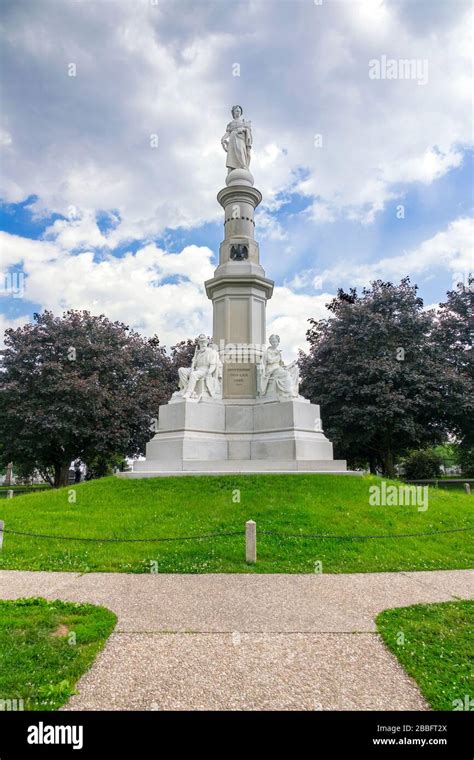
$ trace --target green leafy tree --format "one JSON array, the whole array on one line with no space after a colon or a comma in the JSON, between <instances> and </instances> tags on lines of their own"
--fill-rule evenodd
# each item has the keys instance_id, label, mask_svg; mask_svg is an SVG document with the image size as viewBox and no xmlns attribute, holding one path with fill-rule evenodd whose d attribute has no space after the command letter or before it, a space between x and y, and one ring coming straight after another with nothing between
<instances>
[{"instance_id":1,"label":"green leafy tree","mask_svg":"<svg viewBox=\"0 0 474 760\"><path fill-rule=\"evenodd\" d=\"M473 479L474 475L474 446L469 446L466 444L459 447L458 454L458 462L461 468L463 475Z\"/></svg>"},{"instance_id":2,"label":"green leafy tree","mask_svg":"<svg viewBox=\"0 0 474 760\"><path fill-rule=\"evenodd\" d=\"M447 424L460 443L460 460L464 463L463 467L469 467L468 462L472 460L472 451L474 447L474 355L473 346L474 324L474 278L470 275L467 285L459 283L456 289L447 292L447 301L441 304L437 313L435 340L440 362L443 366L443 375L445 386L445 402L443 411Z\"/></svg>"},{"instance_id":3,"label":"green leafy tree","mask_svg":"<svg viewBox=\"0 0 474 760\"><path fill-rule=\"evenodd\" d=\"M171 347L170 358L170 381L178 386L178 369L181 367L190 367L197 345L197 339L188 339L184 340Z\"/></svg>"},{"instance_id":4,"label":"green leafy tree","mask_svg":"<svg viewBox=\"0 0 474 760\"><path fill-rule=\"evenodd\" d=\"M85 461L107 461L116 454L132 456L142 453L150 435L150 427L160 404L168 400L176 385L176 371L156 337L147 340L120 322L112 322L104 316L93 316L89 312L72 310L57 318L49 311L34 315L34 322L6 332L2 371L0 375L0 433L2 462L13 461L26 469L36 468L56 486L67 484L70 462L76 458Z\"/></svg>"},{"instance_id":5,"label":"green leafy tree","mask_svg":"<svg viewBox=\"0 0 474 760\"><path fill-rule=\"evenodd\" d=\"M124 456L120 454L113 454L107 456L101 455L90 457L86 463L86 471L85 480L91 480L112 475L116 469L121 470L125 464Z\"/></svg>"},{"instance_id":6,"label":"green leafy tree","mask_svg":"<svg viewBox=\"0 0 474 760\"><path fill-rule=\"evenodd\" d=\"M423 310L423 301L417 294L417 288L406 278L398 285L377 280L359 296L354 288L347 293L341 289L329 305L330 317L321 321L310 320L311 327L306 335L311 346L308 354L300 353L301 392L312 401L320 404L325 431L335 445L336 454L348 459L352 463L364 461L369 463L371 471L381 468L384 474L393 477L397 458L410 449L438 442L445 437L442 421L443 387L440 377L439 357L433 349L432 336L434 313Z\"/></svg>"},{"instance_id":7,"label":"green leafy tree","mask_svg":"<svg viewBox=\"0 0 474 760\"><path fill-rule=\"evenodd\" d=\"M404 473L406 478L411 480L424 479L429 479L437 477L440 475L441 458L437 452L432 449L423 449L410 452L403 463L404 467Z\"/></svg>"}]
</instances>

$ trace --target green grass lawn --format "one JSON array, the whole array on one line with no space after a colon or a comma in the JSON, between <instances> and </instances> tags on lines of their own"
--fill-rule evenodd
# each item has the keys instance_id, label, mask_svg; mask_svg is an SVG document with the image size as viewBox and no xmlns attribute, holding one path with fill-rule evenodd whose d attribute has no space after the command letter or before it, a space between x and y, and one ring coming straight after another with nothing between
<instances>
[{"instance_id":1,"label":"green grass lawn","mask_svg":"<svg viewBox=\"0 0 474 760\"><path fill-rule=\"evenodd\" d=\"M474 692L473 669L474 648L472 635L474 628L474 601L455 602L415 605L403 608L386 610L379 614L376 619L377 626L387 646L397 657L408 674L415 679L422 693L434 710L474 710Z\"/></svg>"},{"instance_id":2,"label":"green grass lawn","mask_svg":"<svg viewBox=\"0 0 474 760\"><path fill-rule=\"evenodd\" d=\"M274 475L176 477L134 480L107 478L62 489L19 496L0 502L0 519L5 520L5 529L60 536L139 539L157 537L191 536L214 532L238 531L240 535L193 541L125 543L83 542L5 534L3 548L0 552L0 568L79 571L166 572L194 573L211 572L315 572L315 563L322 562L322 571L331 573L462 568L474 567L473 532L446 533L440 535L360 540L320 539L265 535L263 531L291 534L315 533L362 536L443 531L474 526L474 497L462 493L429 488L429 508L423 512L415 506L370 506L369 487L382 481L374 476L354 477L350 476L278 474ZM258 561L256 565L246 565L244 555L244 523L250 519L257 521L258 541ZM76 502L69 502L75 492Z\"/></svg>"},{"instance_id":3,"label":"green grass lawn","mask_svg":"<svg viewBox=\"0 0 474 760\"><path fill-rule=\"evenodd\" d=\"M135 480L107 478L67 488L18 496L0 503L0 519L5 520L5 529L58 536L140 539L191 536L217 532L238 531L239 535L192 541L125 543L90 542L30 537L5 533L3 547L0 553L0 568L50 570L148 572L152 569L162 572L198 573L207 572L314 572L316 562L322 562L322 572L362 572L390 570L429 570L439 568L474 567L473 532L409 537L360 540L319 539L266 535L261 531L273 531L283 534L316 533L359 536L442 531L474 526L474 498L463 493L430 488L428 509L423 512L412 506L370 506L368 488L382 481L374 476L300 475L277 475L194 476ZM244 555L244 523L250 519L256 520L258 535L258 561L256 565L246 565Z\"/></svg>"},{"instance_id":4,"label":"green grass lawn","mask_svg":"<svg viewBox=\"0 0 474 760\"><path fill-rule=\"evenodd\" d=\"M110 611L102 607L86 604L78 604L59 601L49 602L38 598L9 601L0 601L0 710L54 710L65 704L74 691L74 686L82 674L88 670L116 624L116 616Z\"/></svg>"}]
</instances>

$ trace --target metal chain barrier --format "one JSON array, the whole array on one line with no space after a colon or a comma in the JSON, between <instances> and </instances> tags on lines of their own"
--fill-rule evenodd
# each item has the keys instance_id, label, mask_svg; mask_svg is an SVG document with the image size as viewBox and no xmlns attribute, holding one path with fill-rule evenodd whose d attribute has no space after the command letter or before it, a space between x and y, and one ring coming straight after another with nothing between
<instances>
[{"instance_id":1,"label":"metal chain barrier","mask_svg":"<svg viewBox=\"0 0 474 760\"><path fill-rule=\"evenodd\" d=\"M157 537L137 539L120 538L80 537L33 533L8 529L0 526L0 533L36 538L59 540L95 542L130 543L166 542L177 541L202 540L223 537L244 535L244 531L229 531L187 536L169 537ZM474 530L474 526L470 527L426 532L390 534L370 535L311 534L297 533L282 533L275 531L259 530L257 534L272 536L279 538L322 539L349 540L359 540L416 537L464 532Z\"/></svg>"},{"instance_id":2,"label":"metal chain barrier","mask_svg":"<svg viewBox=\"0 0 474 760\"><path fill-rule=\"evenodd\" d=\"M84 537L75 537L58 535L40 534L11 530L0 527L0 531L6 534L48 539L59 540L81 541L94 542L133 543L164 542L175 541L202 540L224 536L243 536L243 531L223 532L189 536L148 538L138 539L116 538Z\"/></svg>"},{"instance_id":3,"label":"metal chain barrier","mask_svg":"<svg viewBox=\"0 0 474 760\"><path fill-rule=\"evenodd\" d=\"M260 530L258 534L271 535L281 538L307 538L330 539L353 540L379 539L390 538L398 538L424 536L431 536L443 534L469 531L474 530L474 526L471 527L427 532L393 534L371 535L347 535L325 534L300 534L280 533L273 531Z\"/></svg>"}]
</instances>

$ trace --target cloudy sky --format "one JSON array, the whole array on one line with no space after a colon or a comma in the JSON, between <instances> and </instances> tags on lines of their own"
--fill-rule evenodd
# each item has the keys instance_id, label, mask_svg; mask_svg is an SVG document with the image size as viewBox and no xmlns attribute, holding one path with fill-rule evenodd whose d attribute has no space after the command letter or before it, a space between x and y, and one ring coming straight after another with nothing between
<instances>
[{"instance_id":1,"label":"cloudy sky","mask_svg":"<svg viewBox=\"0 0 474 760\"><path fill-rule=\"evenodd\" d=\"M279 332L288 359L304 343L308 317L321 317L336 288L367 285L374 278L396 281L409 274L427 304L437 303L472 267L472 159L470 2L465 0L34 0L1 0L1 121L0 330L25 323L40 309L85 308L123 321L149 335L156 333L166 345L211 329L211 309L202 282L212 276L223 231L223 213L215 198L227 175L220 141L233 103L240 103L253 125L254 145L251 169L264 200L255 219L263 266L277 284L268 308L268 328Z\"/></svg>"}]
</instances>

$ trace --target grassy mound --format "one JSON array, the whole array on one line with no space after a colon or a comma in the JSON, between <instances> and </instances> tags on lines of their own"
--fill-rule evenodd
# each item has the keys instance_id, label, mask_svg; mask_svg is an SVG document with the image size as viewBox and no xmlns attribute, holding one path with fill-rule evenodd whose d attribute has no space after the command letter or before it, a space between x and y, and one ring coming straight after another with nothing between
<instances>
[{"instance_id":1,"label":"grassy mound","mask_svg":"<svg viewBox=\"0 0 474 760\"><path fill-rule=\"evenodd\" d=\"M419 604L404 608L386 610L379 614L376 620L377 626L387 646L398 658L409 675L416 680L422 693L434 710L474 710L474 694L472 688L472 663L473 655L472 632L474 628L474 601L455 602L428 604Z\"/></svg>"},{"instance_id":2,"label":"grassy mound","mask_svg":"<svg viewBox=\"0 0 474 760\"><path fill-rule=\"evenodd\" d=\"M329 573L466 568L474 566L472 532L435 532L474 528L473 510L474 498L463 493L430 488L428 508L422 512L415 506L371 506L369 488L381 484L381 479L372 476L302 475L279 475L193 476L135 480L108 478L63 489L18 496L0 503L0 518L5 521L4 543L0 555L0 568L44 570L201 573L206 572L313 572L318 569ZM258 536L258 561L256 565L246 565L244 553L244 524L249 519L256 520ZM148 539L181 537L228 532L238 534L191 540L153 542ZM59 536L104 539L147 539L139 542L74 541L62 540ZM302 538L300 534L334 534L343 538ZM56 538L33 537L13 534L7 531L52 535ZM434 535L399 536L406 534L435 533Z\"/></svg>"},{"instance_id":3,"label":"grassy mound","mask_svg":"<svg viewBox=\"0 0 474 760\"><path fill-rule=\"evenodd\" d=\"M116 624L116 616L105 608L87 604L78 604L59 601L50 602L39 598L0 601L0 709L5 711L18 710L53 710L62 706L74 692L74 686L83 673L89 669Z\"/></svg>"}]
</instances>

